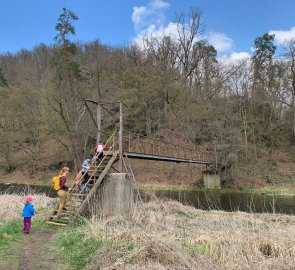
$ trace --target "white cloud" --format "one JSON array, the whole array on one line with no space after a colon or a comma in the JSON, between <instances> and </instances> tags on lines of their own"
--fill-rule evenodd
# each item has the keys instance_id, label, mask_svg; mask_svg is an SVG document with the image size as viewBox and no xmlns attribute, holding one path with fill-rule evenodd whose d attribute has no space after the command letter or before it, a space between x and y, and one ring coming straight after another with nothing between
<instances>
[{"instance_id":1,"label":"white cloud","mask_svg":"<svg viewBox=\"0 0 295 270\"><path fill-rule=\"evenodd\" d=\"M247 52L233 52L228 56L229 55L224 55L218 60L223 64L227 65L230 64L239 64L239 63L250 59L251 57L251 55Z\"/></svg>"},{"instance_id":2,"label":"white cloud","mask_svg":"<svg viewBox=\"0 0 295 270\"><path fill-rule=\"evenodd\" d=\"M146 12L146 7L140 6L142 7L135 7L133 8L132 21L134 24L135 28L138 28L142 20L142 16L143 18Z\"/></svg>"},{"instance_id":3,"label":"white cloud","mask_svg":"<svg viewBox=\"0 0 295 270\"><path fill-rule=\"evenodd\" d=\"M178 29L179 25L177 23L171 22L167 24L166 20L165 11L170 7L169 3L162 0L151 0L147 5L143 6L137 6L133 7L132 22L133 22L136 36L133 38L133 42L143 48L144 46L144 37L150 37L157 38L163 36L168 36L176 38L178 37ZM217 51L220 57L219 59L225 63L236 63L242 61L251 57L249 53L245 52L233 52L234 42L230 37L223 33L211 32L206 37L209 43L213 45Z\"/></svg>"},{"instance_id":4,"label":"white cloud","mask_svg":"<svg viewBox=\"0 0 295 270\"><path fill-rule=\"evenodd\" d=\"M154 25L158 28L159 27L160 27L165 23L166 17L164 12L170 7L169 3L162 0L151 0L146 6L142 6L138 7L137 6L133 7L132 20L133 23L136 31L140 33L143 29L147 29L149 26Z\"/></svg>"},{"instance_id":5,"label":"white cloud","mask_svg":"<svg viewBox=\"0 0 295 270\"><path fill-rule=\"evenodd\" d=\"M223 53L228 51L232 49L234 43L232 39L227 36L223 33L211 32L207 38L210 44L212 44L219 53Z\"/></svg>"},{"instance_id":6,"label":"white cloud","mask_svg":"<svg viewBox=\"0 0 295 270\"><path fill-rule=\"evenodd\" d=\"M229 59L234 62L235 62L248 59L252 57L251 56L248 52L234 52L230 55Z\"/></svg>"},{"instance_id":7,"label":"white cloud","mask_svg":"<svg viewBox=\"0 0 295 270\"><path fill-rule=\"evenodd\" d=\"M140 46L143 47L143 41L146 36L154 38L156 38L164 36L176 37L178 32L177 31L177 24L172 22L170 22L167 26L163 27L157 27L157 26L153 24L149 25L146 29L144 29L139 33L137 35L133 40L133 42L134 42Z\"/></svg>"},{"instance_id":8,"label":"white cloud","mask_svg":"<svg viewBox=\"0 0 295 270\"><path fill-rule=\"evenodd\" d=\"M289 40L294 39L295 39L295 26L293 27L291 27L290 30L272 30L268 33L271 34L275 34L275 40L276 40L278 44L282 44L289 41Z\"/></svg>"}]
</instances>

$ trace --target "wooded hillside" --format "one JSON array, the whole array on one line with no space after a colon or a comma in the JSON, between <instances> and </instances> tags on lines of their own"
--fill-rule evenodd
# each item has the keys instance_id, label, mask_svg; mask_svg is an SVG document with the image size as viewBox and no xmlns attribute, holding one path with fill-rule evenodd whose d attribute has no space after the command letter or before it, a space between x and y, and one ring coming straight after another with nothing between
<instances>
[{"instance_id":1,"label":"wooded hillside","mask_svg":"<svg viewBox=\"0 0 295 270\"><path fill-rule=\"evenodd\" d=\"M53 46L40 44L31 51L23 50L15 54L0 54L0 169L4 172L23 171L33 173L58 168L64 163L70 164L73 169L79 167L82 160L94 146L96 138L96 130L85 107L84 98L102 101L122 100L126 106L124 110L124 126L126 130L181 144L201 147L209 152L217 150L218 158L230 168L224 178L228 185L241 185L273 183L294 183L295 115L295 40L289 41L277 54L273 35L263 34L253 41L254 52L251 59L232 62L219 58L215 49L204 37L201 12L194 10L188 16L178 17L177 36L146 37L141 44L116 47L101 44L98 40L88 43L75 43L70 40L76 34L73 24L79 17L65 8L56 25L57 34ZM116 115L116 108L108 108L103 123L103 131L113 131L119 121L112 116Z\"/></svg>"}]
</instances>

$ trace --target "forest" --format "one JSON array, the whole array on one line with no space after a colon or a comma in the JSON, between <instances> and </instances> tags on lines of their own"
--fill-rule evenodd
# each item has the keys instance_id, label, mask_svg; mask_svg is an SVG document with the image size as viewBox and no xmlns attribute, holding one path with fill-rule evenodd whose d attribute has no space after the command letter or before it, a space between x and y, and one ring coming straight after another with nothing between
<instances>
[{"instance_id":1,"label":"forest","mask_svg":"<svg viewBox=\"0 0 295 270\"><path fill-rule=\"evenodd\" d=\"M209 152L216 152L219 161L226 165L227 169L223 176L224 185L236 186L290 185L295 183L295 165L295 40L288 40L283 47L277 48L274 41L274 35L263 33L253 40L253 52L251 58L242 60L233 61L220 57L215 48L206 41L202 13L197 9L192 9L189 13L177 17L177 34L173 36L146 36L140 44L129 44L115 47L103 44L98 39L91 42L82 42L72 41L80 38L74 26L78 21L78 16L69 10L64 8L55 25L56 35L52 45L40 44L30 50L22 50L14 54L8 53L0 54L0 170L3 175L9 175L17 171L33 175L43 171L51 171L59 169L62 164L70 164L73 169L78 169L83 159L94 146L96 139L96 130L85 107L85 98L103 102L120 100L125 104L124 117L124 129L147 136L202 149ZM106 114L102 124L104 131L111 132L118 126L118 122ZM115 116L118 108L109 108L108 112Z\"/></svg>"}]
</instances>

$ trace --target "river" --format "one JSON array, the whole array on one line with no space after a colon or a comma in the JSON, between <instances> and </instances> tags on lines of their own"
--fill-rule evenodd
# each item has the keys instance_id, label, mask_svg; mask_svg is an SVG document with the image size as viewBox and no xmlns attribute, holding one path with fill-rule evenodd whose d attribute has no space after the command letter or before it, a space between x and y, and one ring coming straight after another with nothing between
<instances>
[{"instance_id":1,"label":"river","mask_svg":"<svg viewBox=\"0 0 295 270\"><path fill-rule=\"evenodd\" d=\"M237 191L236 192L232 191L227 192L223 190L221 191L200 190L194 191L177 191L157 190L155 191L141 191L140 194L143 201L147 201L155 196L162 199L171 199L179 201L187 205L193 206L200 209L207 210L241 211L259 213L272 213L295 214L295 199L293 196L271 195L267 195L244 193ZM18 194L23 195L31 193L41 193L51 197L56 197L56 193L52 188L44 186L33 186L18 184L0 184L0 194Z\"/></svg>"}]
</instances>

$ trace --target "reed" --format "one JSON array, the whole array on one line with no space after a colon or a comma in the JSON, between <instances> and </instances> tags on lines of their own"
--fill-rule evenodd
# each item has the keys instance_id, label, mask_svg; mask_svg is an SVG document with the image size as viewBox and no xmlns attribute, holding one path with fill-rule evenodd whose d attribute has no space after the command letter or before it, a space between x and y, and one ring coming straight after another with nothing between
<instances>
[{"instance_id":1,"label":"reed","mask_svg":"<svg viewBox=\"0 0 295 270\"><path fill-rule=\"evenodd\" d=\"M25 202L25 196L18 194L4 194L0 196L0 206L1 204L0 213L0 226L9 221L14 220L18 220L22 219L22 212ZM30 195L34 197L33 203L35 210L35 215L34 219L40 220L45 219L53 207L53 203L57 200L48 197L43 194L37 194L31 193Z\"/></svg>"},{"instance_id":2,"label":"reed","mask_svg":"<svg viewBox=\"0 0 295 270\"><path fill-rule=\"evenodd\" d=\"M155 201L138 205L137 209L132 218L128 219L119 216L106 219L95 217L88 221L83 229L86 239L102 239L103 246L94 254L94 259L88 268L95 269L98 265L103 269L218 269L293 269L295 262L295 216L268 214L259 214L239 212L207 211L198 210L192 207L186 206L174 201L153 200Z\"/></svg>"}]
</instances>

